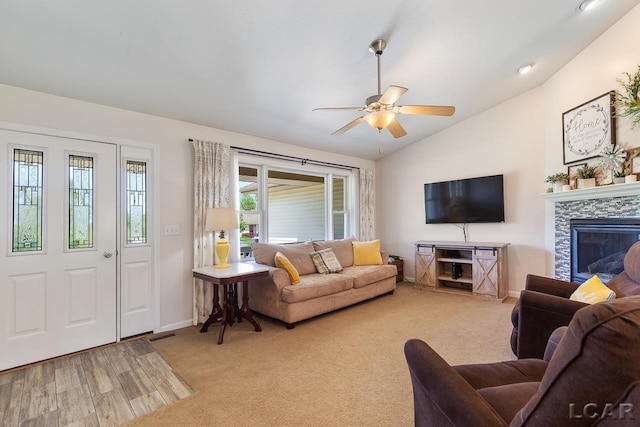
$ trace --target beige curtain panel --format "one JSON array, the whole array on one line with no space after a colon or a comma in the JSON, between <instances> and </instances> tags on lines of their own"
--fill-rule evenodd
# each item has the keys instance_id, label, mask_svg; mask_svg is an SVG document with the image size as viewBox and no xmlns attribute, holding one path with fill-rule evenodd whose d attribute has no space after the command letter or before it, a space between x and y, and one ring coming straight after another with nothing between
<instances>
[{"instance_id":1,"label":"beige curtain panel","mask_svg":"<svg viewBox=\"0 0 640 427\"><path fill-rule=\"evenodd\" d=\"M207 207L230 207L230 171L231 165L230 146L220 143L208 141L194 140L193 145L195 154L194 173L194 267L213 265L215 233L205 231L205 222ZM194 279L193 320L194 325L204 322L212 311L212 302L213 292L212 285L199 279Z\"/></svg>"}]
</instances>

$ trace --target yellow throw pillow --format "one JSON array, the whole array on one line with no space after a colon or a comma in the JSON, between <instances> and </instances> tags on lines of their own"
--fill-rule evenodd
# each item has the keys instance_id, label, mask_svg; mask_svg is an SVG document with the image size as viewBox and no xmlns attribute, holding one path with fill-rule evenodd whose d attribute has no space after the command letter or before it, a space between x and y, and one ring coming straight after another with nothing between
<instances>
[{"instance_id":1,"label":"yellow throw pillow","mask_svg":"<svg viewBox=\"0 0 640 427\"><path fill-rule=\"evenodd\" d=\"M285 269L289 275L292 284L298 284L300 281L300 277L298 272L294 265L293 265L285 255L278 251L275 255L274 259L277 267Z\"/></svg>"},{"instance_id":2,"label":"yellow throw pillow","mask_svg":"<svg viewBox=\"0 0 640 427\"><path fill-rule=\"evenodd\" d=\"M354 241L352 242L353 246L354 259L353 266L362 265L383 265L380 249L380 240L373 240L375 241L362 242Z\"/></svg>"},{"instance_id":3,"label":"yellow throw pillow","mask_svg":"<svg viewBox=\"0 0 640 427\"><path fill-rule=\"evenodd\" d=\"M602 283L598 276L596 274L579 286L570 297L571 300L577 301L589 304L593 304L599 302L608 301L616 298L615 292Z\"/></svg>"}]
</instances>

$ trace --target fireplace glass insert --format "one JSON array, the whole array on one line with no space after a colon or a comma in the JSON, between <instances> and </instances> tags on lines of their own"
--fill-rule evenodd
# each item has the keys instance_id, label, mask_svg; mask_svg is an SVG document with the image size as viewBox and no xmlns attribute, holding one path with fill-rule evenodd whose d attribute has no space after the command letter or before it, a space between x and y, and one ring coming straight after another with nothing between
<instances>
[{"instance_id":1,"label":"fireplace glass insert","mask_svg":"<svg viewBox=\"0 0 640 427\"><path fill-rule=\"evenodd\" d=\"M623 264L624 256L631 245L640 240L640 218L606 218L602 219L578 219L570 220L571 240L571 282L582 283L597 274L602 281L606 283L610 279L624 270Z\"/></svg>"}]
</instances>

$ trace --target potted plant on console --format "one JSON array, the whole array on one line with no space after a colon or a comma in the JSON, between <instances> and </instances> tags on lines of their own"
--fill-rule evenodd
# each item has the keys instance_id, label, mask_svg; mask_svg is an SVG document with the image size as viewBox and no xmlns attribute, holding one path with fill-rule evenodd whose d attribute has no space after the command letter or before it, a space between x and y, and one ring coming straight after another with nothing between
<instances>
[{"instance_id":1,"label":"potted plant on console","mask_svg":"<svg viewBox=\"0 0 640 427\"><path fill-rule=\"evenodd\" d=\"M563 191L563 186L568 184L569 175L565 173L560 172L555 174L549 175L545 180L545 182L552 184L552 188L548 188L548 192L558 192Z\"/></svg>"},{"instance_id":2,"label":"potted plant on console","mask_svg":"<svg viewBox=\"0 0 640 427\"><path fill-rule=\"evenodd\" d=\"M578 188L581 189L592 188L596 186L596 167L586 164L577 170L576 173L578 180Z\"/></svg>"}]
</instances>

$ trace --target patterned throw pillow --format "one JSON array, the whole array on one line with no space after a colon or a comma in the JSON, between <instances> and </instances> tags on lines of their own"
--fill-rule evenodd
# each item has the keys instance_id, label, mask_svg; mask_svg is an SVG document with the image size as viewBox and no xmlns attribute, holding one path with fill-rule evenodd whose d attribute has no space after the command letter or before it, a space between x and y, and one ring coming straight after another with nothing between
<instances>
[{"instance_id":1,"label":"patterned throw pillow","mask_svg":"<svg viewBox=\"0 0 640 427\"><path fill-rule=\"evenodd\" d=\"M336 273L342 271L343 269L337 258L335 254L331 248L327 248L319 251L313 252L310 254L315 266L318 273L323 274Z\"/></svg>"}]
</instances>

